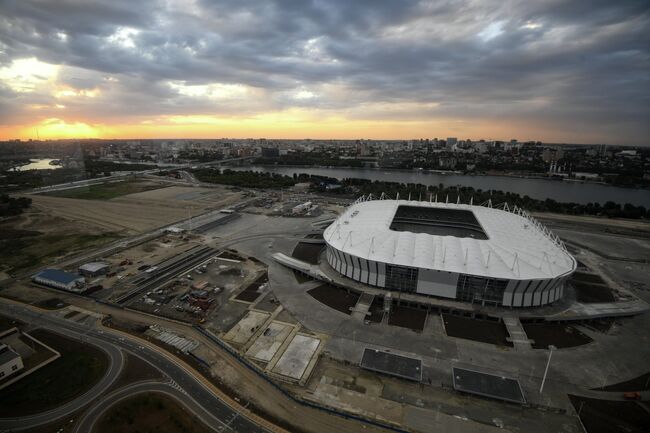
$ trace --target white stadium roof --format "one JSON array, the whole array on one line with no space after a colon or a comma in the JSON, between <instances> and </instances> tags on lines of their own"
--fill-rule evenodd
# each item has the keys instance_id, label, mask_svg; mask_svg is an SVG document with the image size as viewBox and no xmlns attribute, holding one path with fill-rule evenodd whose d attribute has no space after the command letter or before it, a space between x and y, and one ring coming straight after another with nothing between
<instances>
[{"instance_id":1,"label":"white stadium roof","mask_svg":"<svg viewBox=\"0 0 650 433\"><path fill-rule=\"evenodd\" d=\"M522 210L516 208L512 211L473 205L399 200L371 200L363 197L345 210L341 216L325 230L324 237L328 244L339 250L364 259L404 266L423 268L495 278L514 279L545 279L558 277L573 271L576 266L575 260L566 250L562 241ZM391 230L390 226L399 206L413 206L431 208L442 208L471 211L489 239L481 239Z\"/></svg>"}]
</instances>

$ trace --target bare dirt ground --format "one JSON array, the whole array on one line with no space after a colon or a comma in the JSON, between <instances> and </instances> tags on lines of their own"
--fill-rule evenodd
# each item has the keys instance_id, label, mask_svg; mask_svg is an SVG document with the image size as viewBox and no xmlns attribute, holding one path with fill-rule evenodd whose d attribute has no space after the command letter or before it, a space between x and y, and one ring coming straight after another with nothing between
<instances>
[{"instance_id":1,"label":"bare dirt ground","mask_svg":"<svg viewBox=\"0 0 650 433\"><path fill-rule=\"evenodd\" d=\"M502 322L486 321L446 314L442 315L447 335L450 336L488 343L496 345L512 347L512 343L507 341L508 334L505 326Z\"/></svg>"},{"instance_id":2,"label":"bare dirt ground","mask_svg":"<svg viewBox=\"0 0 650 433\"><path fill-rule=\"evenodd\" d=\"M0 222L0 280L7 278L7 273L16 272L33 267L37 267L50 261L70 255L91 247L95 247L118 239L121 235L105 228L99 228L83 221L76 221L58 216L40 208L33 208L21 215Z\"/></svg>"},{"instance_id":3,"label":"bare dirt ground","mask_svg":"<svg viewBox=\"0 0 650 433\"><path fill-rule=\"evenodd\" d=\"M529 339L534 341L532 345L533 349L547 349L549 345L553 345L557 348L562 348L575 347L587 344L593 341L591 338L581 332L577 328L564 324L546 323L534 324L523 324L524 329Z\"/></svg>"},{"instance_id":4,"label":"bare dirt ground","mask_svg":"<svg viewBox=\"0 0 650 433\"><path fill-rule=\"evenodd\" d=\"M194 215L209 209L214 209L227 206L239 200L241 194L224 188L198 188L174 186L127 195L105 201L76 199L38 195L32 195L33 207L56 216L92 225L104 230L132 233L143 232L188 218L188 207Z\"/></svg>"}]
</instances>

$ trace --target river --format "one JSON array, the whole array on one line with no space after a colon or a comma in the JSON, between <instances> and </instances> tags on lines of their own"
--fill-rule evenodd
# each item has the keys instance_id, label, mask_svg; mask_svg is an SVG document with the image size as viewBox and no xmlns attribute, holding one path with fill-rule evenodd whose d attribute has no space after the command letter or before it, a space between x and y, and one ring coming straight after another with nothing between
<instances>
[{"instance_id":1,"label":"river","mask_svg":"<svg viewBox=\"0 0 650 433\"><path fill-rule=\"evenodd\" d=\"M426 185L437 185L441 183L447 186L459 185L485 190L498 190L526 195L536 199L544 200L548 198L561 202L572 202L584 204L591 202L603 204L608 201L624 204L628 203L650 207L650 190L625 188L593 183L571 182L532 178L522 178L502 176L493 176L434 173L420 170L394 170L363 168L288 167L264 166L243 166L241 167L227 167L234 170L250 170L276 173L291 176L295 173L304 173L331 177L339 179L348 178L359 178L373 180L406 183L418 183Z\"/></svg>"},{"instance_id":2,"label":"river","mask_svg":"<svg viewBox=\"0 0 650 433\"><path fill-rule=\"evenodd\" d=\"M58 160L54 159L30 159L30 162L31 163L15 167L16 171L41 170L46 169L58 169L63 167L60 165L50 165L50 162Z\"/></svg>"}]
</instances>

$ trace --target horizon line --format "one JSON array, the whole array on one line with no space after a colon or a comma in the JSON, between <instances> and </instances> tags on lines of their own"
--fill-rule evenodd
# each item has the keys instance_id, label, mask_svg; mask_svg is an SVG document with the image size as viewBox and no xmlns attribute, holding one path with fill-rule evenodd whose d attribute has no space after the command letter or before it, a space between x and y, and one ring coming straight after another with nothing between
<instances>
[{"instance_id":1,"label":"horizon line","mask_svg":"<svg viewBox=\"0 0 650 433\"><path fill-rule=\"evenodd\" d=\"M246 140L301 141L364 141L377 142L381 141L390 142L415 141L433 140L437 139L446 141L449 138L455 138L460 141L467 141L478 142L482 141L489 142L498 142L509 143L514 140L519 144L536 143L540 143L543 145L567 145L590 146L604 146L631 147L650 147L650 144L634 144L590 143L584 142L580 143L562 142L548 142L531 139L527 140L510 139L462 139L457 137L433 138L410 138L390 139L368 138L313 138L309 137L299 138L284 138L250 137L243 138L229 137L193 138L189 137L157 138L130 137L116 138L82 137L77 138L22 138L0 139L0 142L60 142L85 140L92 141L134 141L138 140L161 141L167 141L192 140L199 141L222 140L233 140L242 141Z\"/></svg>"}]
</instances>

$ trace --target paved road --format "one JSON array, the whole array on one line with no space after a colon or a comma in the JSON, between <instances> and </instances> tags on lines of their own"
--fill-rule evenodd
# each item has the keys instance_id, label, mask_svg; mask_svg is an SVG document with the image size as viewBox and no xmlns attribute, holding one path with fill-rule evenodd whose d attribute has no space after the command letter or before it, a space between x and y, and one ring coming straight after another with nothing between
<instances>
[{"instance_id":1,"label":"paved road","mask_svg":"<svg viewBox=\"0 0 650 433\"><path fill-rule=\"evenodd\" d=\"M212 393L210 389L175 362L172 357L127 338L89 326L41 313L35 312L25 307L0 303L0 310L3 314L19 318L24 322L43 327L73 338L82 339L90 343L118 348L137 355L163 372L186 394L185 401L200 413L209 414L223 423L228 424L224 431L247 433L259 433L269 431L241 415ZM107 388L100 389L95 387L74 402L80 403L74 409L65 404L65 410L59 408L41 415L36 415L32 417L0 420L0 430L21 430L44 424L64 416L97 399Z\"/></svg>"},{"instance_id":2,"label":"paved road","mask_svg":"<svg viewBox=\"0 0 650 433\"><path fill-rule=\"evenodd\" d=\"M66 416L78 410L103 393L112 385L119 375L124 365L124 359L123 352L117 347L102 340L89 335L84 329L77 332L71 332L65 331L60 333L93 345L106 352L109 358L109 365L107 371L100 381L84 394L63 405L51 410L32 415L14 418L0 418L0 430L27 428L41 425ZM9 315L13 315L23 321L30 321L23 311L8 307L0 304L0 311ZM55 331L60 331L59 329L52 327L47 327Z\"/></svg>"}]
</instances>

